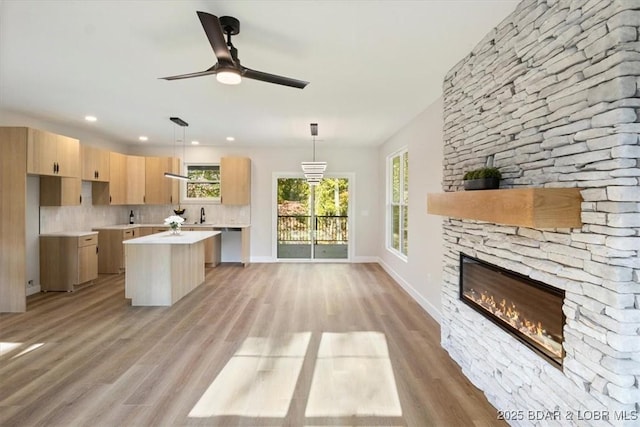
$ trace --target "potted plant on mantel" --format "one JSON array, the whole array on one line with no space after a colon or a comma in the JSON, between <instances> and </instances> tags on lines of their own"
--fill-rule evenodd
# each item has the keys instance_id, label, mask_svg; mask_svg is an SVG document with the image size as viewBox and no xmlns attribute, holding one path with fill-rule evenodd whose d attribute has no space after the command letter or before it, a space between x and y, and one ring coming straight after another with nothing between
<instances>
[{"instance_id":1,"label":"potted plant on mantel","mask_svg":"<svg viewBox=\"0 0 640 427\"><path fill-rule=\"evenodd\" d=\"M501 178L501 173L496 167L484 167L482 168L466 172L463 178L463 185L465 190L474 190L495 189L499 188L499 182Z\"/></svg>"}]
</instances>

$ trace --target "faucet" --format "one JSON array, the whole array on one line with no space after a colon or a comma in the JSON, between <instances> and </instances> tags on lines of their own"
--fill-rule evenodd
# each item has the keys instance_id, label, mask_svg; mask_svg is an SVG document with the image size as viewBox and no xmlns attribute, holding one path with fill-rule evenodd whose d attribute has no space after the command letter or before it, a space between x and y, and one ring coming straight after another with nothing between
<instances>
[{"instance_id":1,"label":"faucet","mask_svg":"<svg viewBox=\"0 0 640 427\"><path fill-rule=\"evenodd\" d=\"M205 208L203 207L201 207L200 214L200 222L201 224L205 222Z\"/></svg>"}]
</instances>

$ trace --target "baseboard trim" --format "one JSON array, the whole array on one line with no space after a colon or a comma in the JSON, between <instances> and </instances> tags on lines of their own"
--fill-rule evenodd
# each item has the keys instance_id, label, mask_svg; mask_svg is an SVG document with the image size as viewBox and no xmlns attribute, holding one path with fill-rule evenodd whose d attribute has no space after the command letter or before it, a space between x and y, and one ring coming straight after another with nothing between
<instances>
[{"instance_id":1,"label":"baseboard trim","mask_svg":"<svg viewBox=\"0 0 640 427\"><path fill-rule=\"evenodd\" d=\"M378 263L379 258L374 256L358 256L351 259L317 259L313 260L305 259L279 259L272 257L264 256L251 257L250 263L255 263L311 263L309 262L318 263Z\"/></svg>"},{"instance_id":2,"label":"baseboard trim","mask_svg":"<svg viewBox=\"0 0 640 427\"><path fill-rule=\"evenodd\" d=\"M33 285L35 286L30 286L26 287L26 296L29 296L40 292L41 290L41 289L40 285Z\"/></svg>"},{"instance_id":3,"label":"baseboard trim","mask_svg":"<svg viewBox=\"0 0 640 427\"><path fill-rule=\"evenodd\" d=\"M394 270L380 258L376 259L380 266L409 294L430 316L440 324L441 322L441 312L432 304L427 300L410 284L405 280Z\"/></svg>"},{"instance_id":4,"label":"baseboard trim","mask_svg":"<svg viewBox=\"0 0 640 427\"><path fill-rule=\"evenodd\" d=\"M273 263L278 261L274 258L269 256L256 256L250 258L250 262L253 263Z\"/></svg>"}]
</instances>

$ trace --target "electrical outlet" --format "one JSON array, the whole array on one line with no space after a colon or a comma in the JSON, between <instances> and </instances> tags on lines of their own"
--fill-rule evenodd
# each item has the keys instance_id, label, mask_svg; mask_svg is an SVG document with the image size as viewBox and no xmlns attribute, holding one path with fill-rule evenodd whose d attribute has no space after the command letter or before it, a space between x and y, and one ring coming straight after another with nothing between
<instances>
[{"instance_id":1,"label":"electrical outlet","mask_svg":"<svg viewBox=\"0 0 640 427\"><path fill-rule=\"evenodd\" d=\"M28 280L27 285L28 286L33 286L34 284L33 285L33 280Z\"/></svg>"}]
</instances>

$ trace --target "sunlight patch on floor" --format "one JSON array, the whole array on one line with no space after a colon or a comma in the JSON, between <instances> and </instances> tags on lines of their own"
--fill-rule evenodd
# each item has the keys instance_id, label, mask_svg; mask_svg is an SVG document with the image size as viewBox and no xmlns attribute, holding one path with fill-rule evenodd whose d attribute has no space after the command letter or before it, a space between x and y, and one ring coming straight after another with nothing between
<instances>
[{"instance_id":1,"label":"sunlight patch on floor","mask_svg":"<svg viewBox=\"0 0 640 427\"><path fill-rule=\"evenodd\" d=\"M45 344L43 343L37 343L31 345L27 348L16 355L15 355L10 359L14 359L19 357L30 352L39 348Z\"/></svg>"},{"instance_id":2,"label":"sunlight patch on floor","mask_svg":"<svg viewBox=\"0 0 640 427\"><path fill-rule=\"evenodd\" d=\"M385 335L380 332L350 332L348 333L326 333L322 335L305 415L307 417L379 416L402 416L402 411L389 356Z\"/></svg>"},{"instance_id":3,"label":"sunlight patch on floor","mask_svg":"<svg viewBox=\"0 0 640 427\"><path fill-rule=\"evenodd\" d=\"M22 345L22 343L10 342L0 342L0 356L4 356L18 347Z\"/></svg>"},{"instance_id":4,"label":"sunlight patch on floor","mask_svg":"<svg viewBox=\"0 0 640 427\"><path fill-rule=\"evenodd\" d=\"M311 332L304 332L277 338L248 337L211 384L191 411L189 417L206 417L232 415L252 417L285 417L287 413L310 340Z\"/></svg>"}]
</instances>

